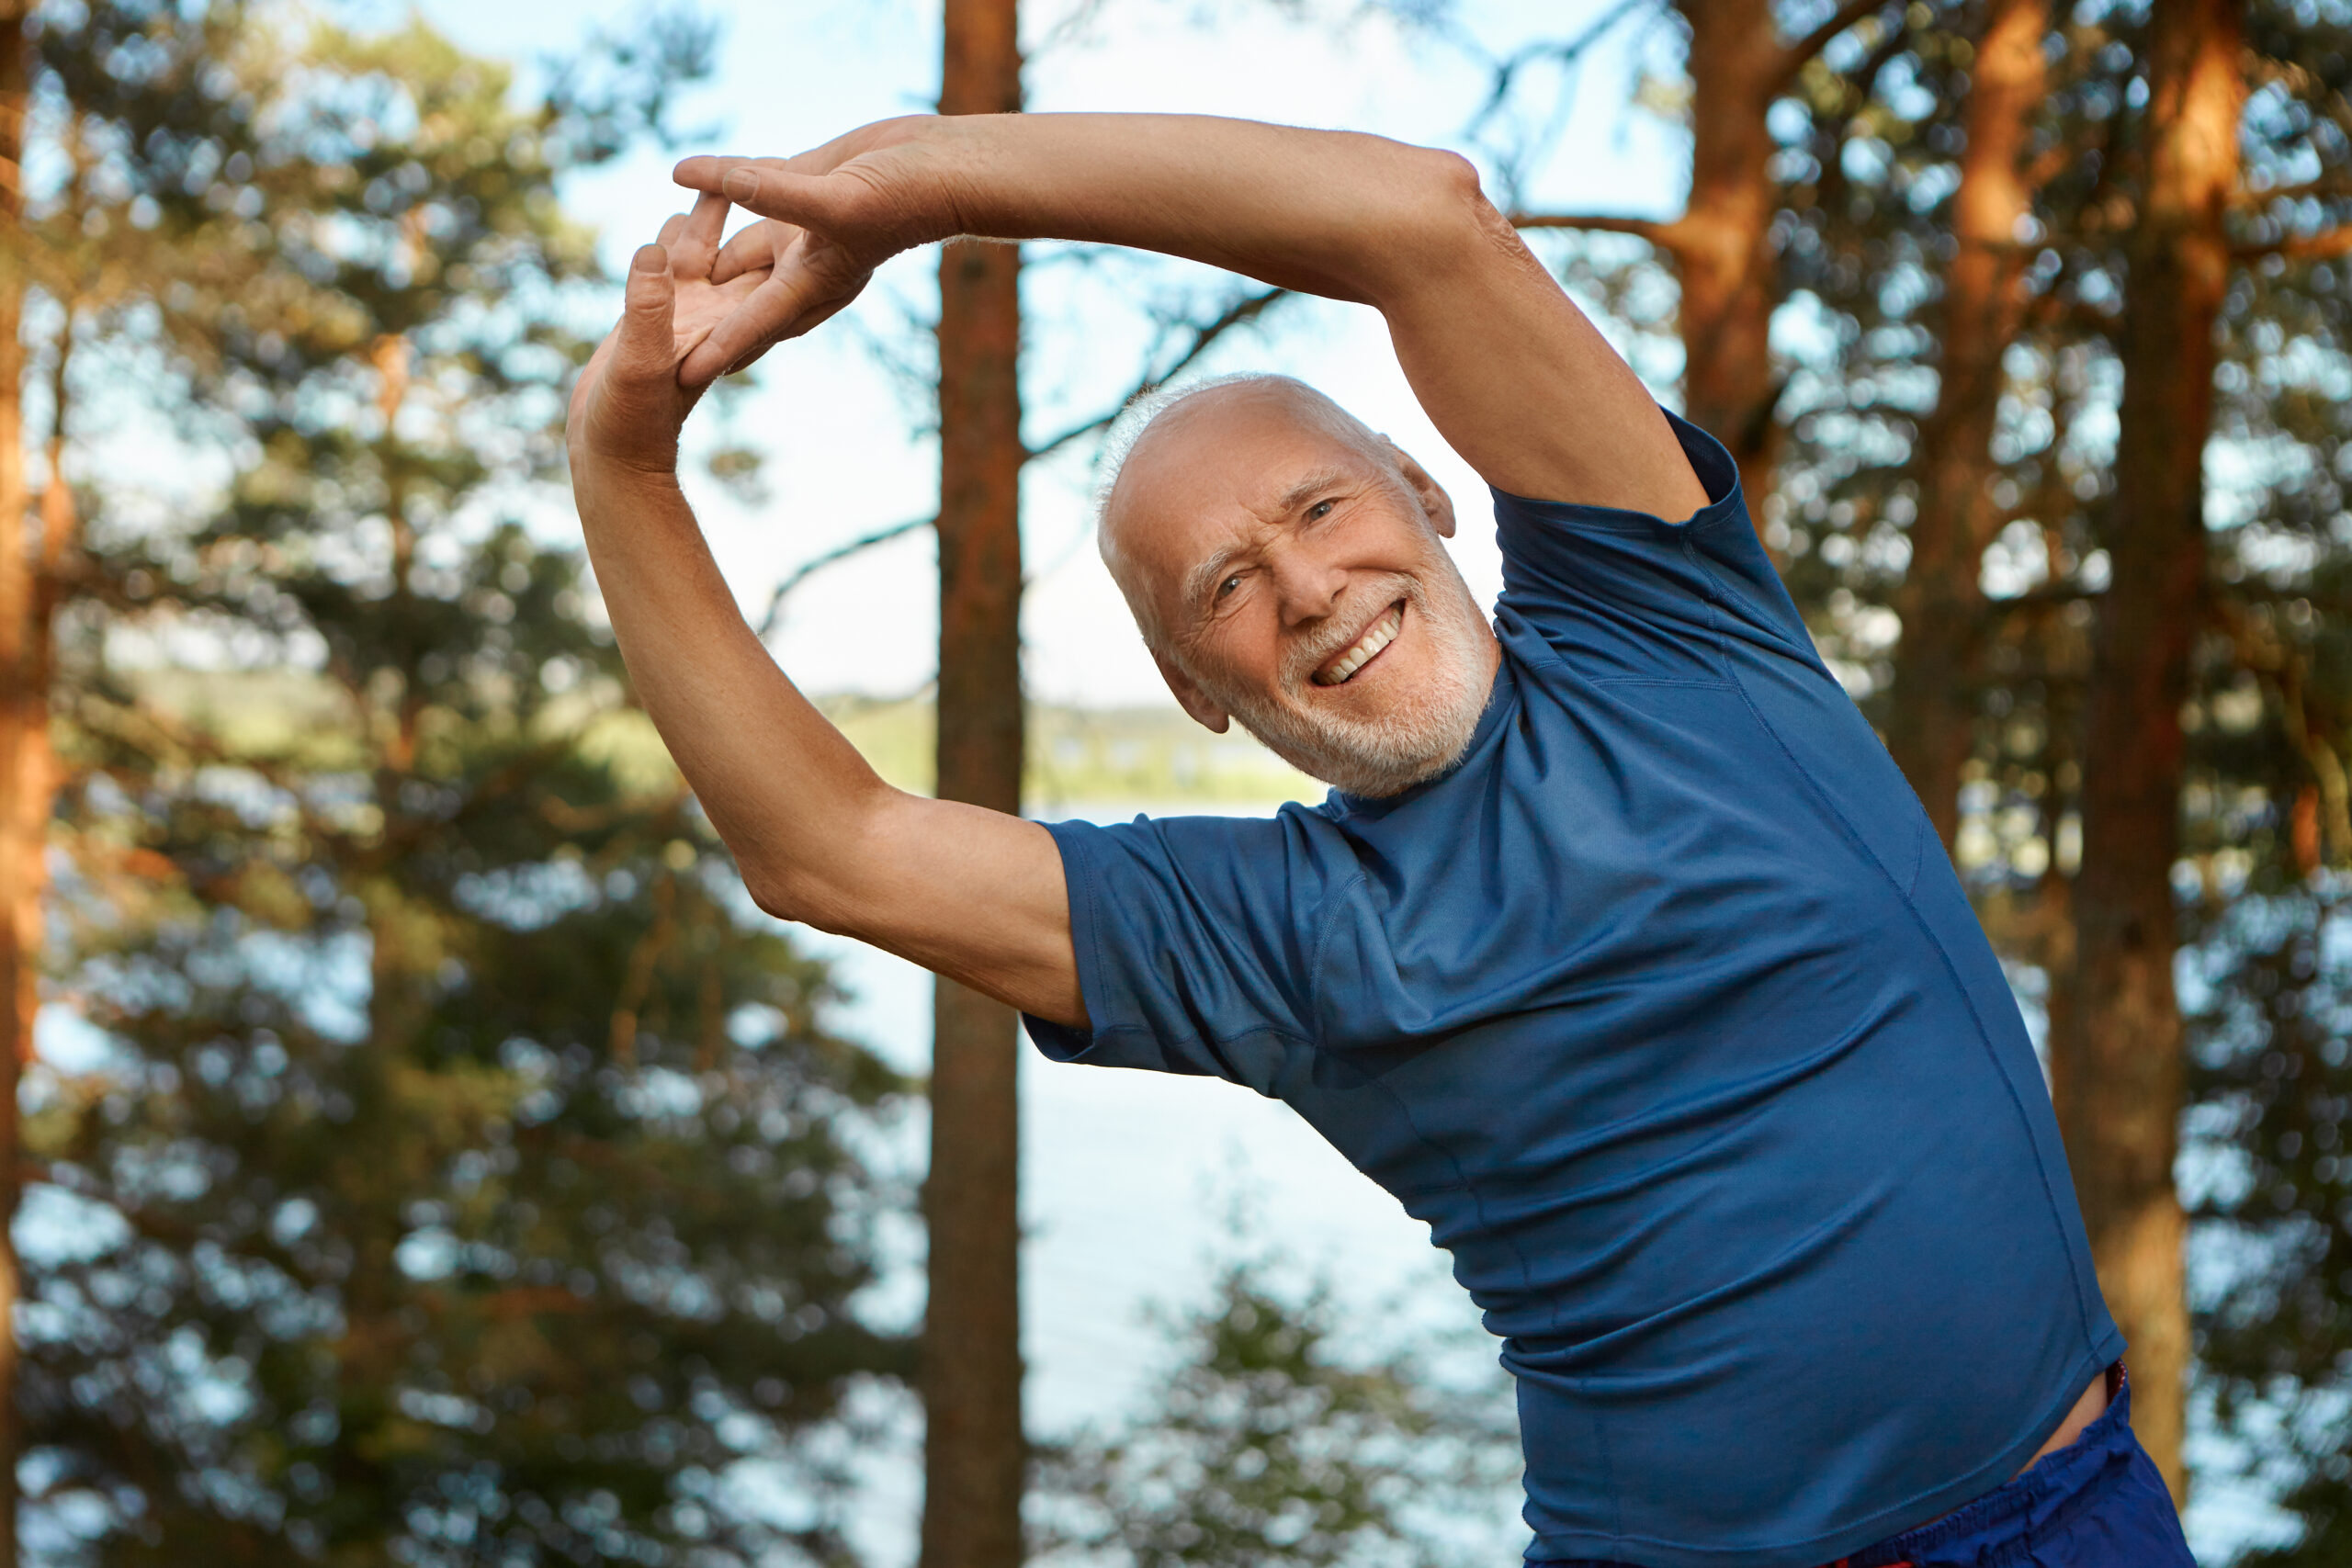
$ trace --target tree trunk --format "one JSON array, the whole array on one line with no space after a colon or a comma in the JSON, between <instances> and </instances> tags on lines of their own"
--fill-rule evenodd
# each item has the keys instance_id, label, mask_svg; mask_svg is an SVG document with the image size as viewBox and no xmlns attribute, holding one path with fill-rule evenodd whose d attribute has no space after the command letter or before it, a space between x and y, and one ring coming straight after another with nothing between
<instances>
[{"instance_id":1,"label":"tree trunk","mask_svg":"<svg viewBox=\"0 0 2352 1568\"><path fill-rule=\"evenodd\" d=\"M1667 239L1679 282L1679 329L1685 352L1684 399L1688 418L1723 441L1736 460L1752 520L1761 529L1764 504L1772 491L1779 442L1773 413L1779 391L1769 348L1770 323L1779 298L1770 231L1781 195L1770 169L1776 144L1766 119L1771 105L1785 88L1791 51L1780 40L1770 0L1679 0L1690 33L1687 62L1691 86L1692 163L1689 202Z\"/></svg>"},{"instance_id":2,"label":"tree trunk","mask_svg":"<svg viewBox=\"0 0 2352 1568\"><path fill-rule=\"evenodd\" d=\"M48 703L36 625L40 607L28 529L30 510L23 426L22 385L25 365L20 335L29 246L25 231L22 183L31 56L27 0L0 0L0 1568L14 1568L17 1555L17 1346L12 1325L20 1290L18 1262L11 1233L18 1201L19 1129L17 1109L19 1069L31 1050L40 938L40 899L48 790L29 787L46 777Z\"/></svg>"},{"instance_id":3,"label":"tree trunk","mask_svg":"<svg viewBox=\"0 0 2352 1568\"><path fill-rule=\"evenodd\" d=\"M923 1199L929 1231L929 1301L922 1341L922 1381L927 1424L921 1568L1009 1568L1022 1560L1021 1503L1026 1455L1021 1407L1015 1018L1002 1005L944 979L937 982L930 1169ZM1018 509L1021 468L1019 249L960 241L942 252L938 338L941 434L939 681L937 701L937 795L1013 814L1019 811L1024 732L1018 623L1022 580ZM1022 99L1015 0L946 0L942 113L1017 112Z\"/></svg>"},{"instance_id":4,"label":"tree trunk","mask_svg":"<svg viewBox=\"0 0 2352 1568\"><path fill-rule=\"evenodd\" d=\"M1673 0L1690 32L1686 62L1690 82L1691 170L1684 213L1673 220L1515 211L1511 220L1521 226L1634 233L1657 246L1674 266L1679 287L1678 327L1685 355L1683 389L1686 415L1722 441L1736 461L1751 519L1761 535L1766 502L1774 490L1781 434L1774 415L1782 386L1770 356L1770 328L1783 292L1770 231L1783 195L1770 169L1777 145L1768 117L1800 69L1833 39L1883 5L1883 0L1848 0L1810 34L1792 41L1781 40L1770 0Z\"/></svg>"},{"instance_id":5,"label":"tree trunk","mask_svg":"<svg viewBox=\"0 0 2352 1568\"><path fill-rule=\"evenodd\" d=\"M2184 1079L2184 1034L2173 982L2177 919L2171 881L2185 773L2182 717L2207 567L2201 464L2211 416L2216 324L2231 270L2222 217L2239 172L2238 127L2246 87L2239 72L2240 0L2154 0L2149 27L2145 192L2129 247L2129 281L2120 348L2124 381L2116 457L2117 494L2107 543L2111 569L2094 645L2082 786L2083 862L2075 892L2078 968L2064 1033L2052 1039L2061 1117L2105 1296L2129 1338L2136 1387L2134 1426L2178 1499L2185 1492L2181 1448L2189 1334L2183 1283L2183 1215L2172 1179Z\"/></svg>"},{"instance_id":6,"label":"tree trunk","mask_svg":"<svg viewBox=\"0 0 2352 1568\"><path fill-rule=\"evenodd\" d=\"M1998 520L1987 490L1996 471L1990 446L2003 386L2002 357L2019 325L2020 220L2030 215L2032 197L2021 164L2046 77L2042 43L2049 21L2047 0L1991 0L1976 51L1965 113L1965 146L1953 209L1954 256L1943 279L1937 405L1921 424L1913 460L1918 510L1909 530L1911 561L1895 600L1904 632L1894 658L1894 702L1885 721L1888 748L1919 795L1948 852L1957 830L1959 778L1972 747L1984 603L1978 584L1982 560Z\"/></svg>"}]
</instances>

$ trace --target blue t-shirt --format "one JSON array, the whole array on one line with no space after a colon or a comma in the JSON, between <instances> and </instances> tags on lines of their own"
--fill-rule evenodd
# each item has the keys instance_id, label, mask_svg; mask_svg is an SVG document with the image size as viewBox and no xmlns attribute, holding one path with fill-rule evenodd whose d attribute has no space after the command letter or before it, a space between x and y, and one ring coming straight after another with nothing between
<instances>
[{"instance_id":1,"label":"blue t-shirt","mask_svg":"<svg viewBox=\"0 0 2352 1568\"><path fill-rule=\"evenodd\" d=\"M1430 1228L1498 1336L1519 1393L1532 1561L1600 1559L1670 1568L1808 1568L1949 1510L2009 1478L2122 1344L2100 1298L2046 1089L2007 981L1912 791L1816 650L1749 525L1728 454L1695 426L1674 424L1712 502L1685 525L1613 509L1496 496L1506 588L1495 610L1502 660L1489 704L1458 767L1398 796L1284 807L1278 816L1057 824L1090 1031L1027 1022L1054 1059L1221 1077L1284 1100Z\"/></svg>"}]
</instances>

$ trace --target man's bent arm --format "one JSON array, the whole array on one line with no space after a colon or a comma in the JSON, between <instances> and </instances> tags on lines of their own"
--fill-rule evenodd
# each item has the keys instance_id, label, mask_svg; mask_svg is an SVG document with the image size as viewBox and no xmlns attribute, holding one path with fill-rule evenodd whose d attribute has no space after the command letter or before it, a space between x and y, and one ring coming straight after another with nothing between
<instances>
[{"instance_id":1,"label":"man's bent arm","mask_svg":"<svg viewBox=\"0 0 2352 1568\"><path fill-rule=\"evenodd\" d=\"M1440 433L1492 484L1517 493L1687 516L1707 498L1646 389L1481 195L1473 167L1456 155L1355 133L1318 131L1206 117L1070 114L924 118L881 122L792 161L692 158L678 165L680 182L810 228L838 227L870 255L956 232L1111 243L1189 257L1288 288L1375 306L1386 319L1402 367ZM747 234L729 248L761 243Z\"/></svg>"},{"instance_id":2,"label":"man's bent arm","mask_svg":"<svg viewBox=\"0 0 2352 1568\"><path fill-rule=\"evenodd\" d=\"M575 401L571 441L575 499L600 587L636 692L741 867L755 900L772 913L863 939L1031 1012L1067 1023L1083 1024L1059 853L1044 828L985 808L918 797L889 787L789 682L745 622L674 479L675 390L670 278L649 265L650 246L630 274L628 314L587 373Z\"/></svg>"}]
</instances>

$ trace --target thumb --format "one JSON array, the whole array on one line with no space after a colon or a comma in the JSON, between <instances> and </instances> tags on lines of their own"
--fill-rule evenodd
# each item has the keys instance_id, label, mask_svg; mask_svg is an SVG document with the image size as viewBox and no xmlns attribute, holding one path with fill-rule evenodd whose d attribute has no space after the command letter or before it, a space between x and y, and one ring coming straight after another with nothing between
<instances>
[{"instance_id":1,"label":"thumb","mask_svg":"<svg viewBox=\"0 0 2352 1568\"><path fill-rule=\"evenodd\" d=\"M641 246L634 254L626 283L624 310L612 369L628 378L669 378L676 357L672 319L675 290L665 246L657 243Z\"/></svg>"}]
</instances>

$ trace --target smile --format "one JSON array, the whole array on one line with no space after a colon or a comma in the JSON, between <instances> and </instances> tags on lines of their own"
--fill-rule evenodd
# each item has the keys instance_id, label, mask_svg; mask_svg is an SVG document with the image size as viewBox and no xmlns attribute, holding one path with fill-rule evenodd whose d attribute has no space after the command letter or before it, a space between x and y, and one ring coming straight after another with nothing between
<instances>
[{"instance_id":1,"label":"smile","mask_svg":"<svg viewBox=\"0 0 2352 1568\"><path fill-rule=\"evenodd\" d=\"M1400 632L1404 606L1401 602L1393 605L1374 622L1351 645L1314 672L1310 678L1316 685L1334 686L1347 682L1391 643Z\"/></svg>"}]
</instances>

